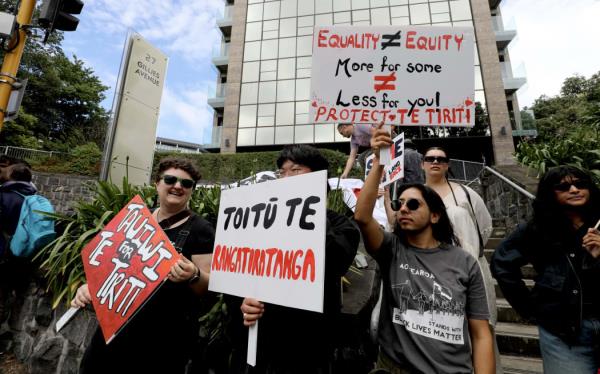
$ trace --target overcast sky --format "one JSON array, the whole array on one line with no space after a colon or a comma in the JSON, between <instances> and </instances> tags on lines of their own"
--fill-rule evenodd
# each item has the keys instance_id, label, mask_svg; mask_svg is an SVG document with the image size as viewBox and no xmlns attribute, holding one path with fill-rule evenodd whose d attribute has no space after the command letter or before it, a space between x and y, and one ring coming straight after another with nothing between
<instances>
[{"instance_id":1,"label":"overcast sky","mask_svg":"<svg viewBox=\"0 0 600 374\"><path fill-rule=\"evenodd\" d=\"M109 110L111 106L124 43L129 29L138 32L169 56L169 62L159 121L158 136L198 143L209 143L212 124L212 113L205 101L211 96L215 85L216 74L210 60L221 38L214 22L223 9L224 0L86 0L77 32L65 33L64 50L70 55L75 54L96 72L105 85L110 87L104 105ZM528 83L519 92L520 106L529 105L542 94L557 95L564 79L577 73L587 77L600 70L600 0L503 0L502 11L506 25L516 25L518 36L510 48L513 70L518 73L524 71L519 67L524 65Z\"/></svg>"}]
</instances>

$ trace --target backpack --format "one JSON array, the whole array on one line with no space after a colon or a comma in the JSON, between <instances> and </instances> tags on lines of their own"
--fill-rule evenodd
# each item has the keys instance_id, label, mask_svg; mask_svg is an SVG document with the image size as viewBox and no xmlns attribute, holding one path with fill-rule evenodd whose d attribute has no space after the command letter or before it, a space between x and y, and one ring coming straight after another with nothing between
<instances>
[{"instance_id":1,"label":"backpack","mask_svg":"<svg viewBox=\"0 0 600 374\"><path fill-rule=\"evenodd\" d=\"M29 257L38 249L48 244L55 238L54 219L42 215L37 211L44 212L53 213L54 210L49 200L42 196L36 194L27 196L16 192L24 198L20 213L16 230L10 242L10 249L13 254L18 257Z\"/></svg>"}]
</instances>

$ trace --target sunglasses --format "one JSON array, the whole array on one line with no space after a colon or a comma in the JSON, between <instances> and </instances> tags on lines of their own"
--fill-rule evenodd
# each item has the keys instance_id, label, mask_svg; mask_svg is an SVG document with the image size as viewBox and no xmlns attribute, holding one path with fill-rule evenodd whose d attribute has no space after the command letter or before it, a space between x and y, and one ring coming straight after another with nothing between
<instances>
[{"instance_id":1,"label":"sunglasses","mask_svg":"<svg viewBox=\"0 0 600 374\"><path fill-rule=\"evenodd\" d=\"M195 186L195 181L191 179L180 178L172 175L170 175L164 174L161 179L163 180L166 185L174 185L179 181L182 187L186 189L189 189Z\"/></svg>"},{"instance_id":2,"label":"sunglasses","mask_svg":"<svg viewBox=\"0 0 600 374\"><path fill-rule=\"evenodd\" d=\"M574 180L576 181L567 182L563 182L558 184L554 186L554 190L556 191L565 192L570 190L571 186L575 186L578 189L589 189L590 185L588 181L580 180Z\"/></svg>"},{"instance_id":3,"label":"sunglasses","mask_svg":"<svg viewBox=\"0 0 600 374\"><path fill-rule=\"evenodd\" d=\"M392 200L391 202L391 206L392 210L397 211L399 211L403 205L406 205L407 209L411 211L415 211L416 210L421 206L421 202L417 199L411 198L412 199L404 200Z\"/></svg>"},{"instance_id":4,"label":"sunglasses","mask_svg":"<svg viewBox=\"0 0 600 374\"><path fill-rule=\"evenodd\" d=\"M423 159L424 162L433 163L433 162L437 162L441 164L444 163L444 164L449 162L449 158L444 156L425 156Z\"/></svg>"}]
</instances>

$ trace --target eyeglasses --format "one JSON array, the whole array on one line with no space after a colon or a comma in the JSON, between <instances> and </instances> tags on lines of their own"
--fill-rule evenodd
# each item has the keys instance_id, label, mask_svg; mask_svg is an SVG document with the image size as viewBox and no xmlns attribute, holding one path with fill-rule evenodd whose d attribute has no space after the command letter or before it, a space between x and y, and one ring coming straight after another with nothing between
<instances>
[{"instance_id":1,"label":"eyeglasses","mask_svg":"<svg viewBox=\"0 0 600 374\"><path fill-rule=\"evenodd\" d=\"M589 189L590 185L588 181L582 180L574 180L570 182L563 182L558 184L554 186L554 191L564 192L571 190L571 186L575 186L578 189Z\"/></svg>"},{"instance_id":2,"label":"eyeglasses","mask_svg":"<svg viewBox=\"0 0 600 374\"><path fill-rule=\"evenodd\" d=\"M403 205L406 205L407 209L411 211L415 211L416 210L421 206L421 202L417 199L411 198L412 199L404 200L403 199L395 200L391 201L391 206L392 210L396 211L400 210Z\"/></svg>"},{"instance_id":3,"label":"eyeglasses","mask_svg":"<svg viewBox=\"0 0 600 374\"><path fill-rule=\"evenodd\" d=\"M180 178L172 175L164 174L161 179L163 180L166 185L174 185L179 181L182 187L186 189L189 189L195 186L195 181L191 179Z\"/></svg>"},{"instance_id":4,"label":"eyeglasses","mask_svg":"<svg viewBox=\"0 0 600 374\"><path fill-rule=\"evenodd\" d=\"M424 162L433 163L433 162L437 162L441 164L444 163L444 164L449 162L449 158L444 156L425 156L423 159Z\"/></svg>"}]
</instances>

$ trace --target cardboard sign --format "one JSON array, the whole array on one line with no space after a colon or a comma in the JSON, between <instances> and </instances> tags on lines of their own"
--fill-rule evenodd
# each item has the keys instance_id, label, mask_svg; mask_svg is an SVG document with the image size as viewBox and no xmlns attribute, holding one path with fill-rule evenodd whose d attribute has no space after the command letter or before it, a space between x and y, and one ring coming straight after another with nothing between
<instances>
[{"instance_id":1,"label":"cardboard sign","mask_svg":"<svg viewBox=\"0 0 600 374\"><path fill-rule=\"evenodd\" d=\"M319 26L314 29L310 116L314 123L378 123L382 121L388 124L406 126L451 126L474 127L475 108L474 99L474 35L472 27L402 26Z\"/></svg>"},{"instance_id":2,"label":"cardboard sign","mask_svg":"<svg viewBox=\"0 0 600 374\"><path fill-rule=\"evenodd\" d=\"M209 290L244 297L251 297L265 302L312 311L322 312L323 306L325 250L326 200L327 171L315 172L222 191L211 270Z\"/></svg>"},{"instance_id":3,"label":"cardboard sign","mask_svg":"<svg viewBox=\"0 0 600 374\"><path fill-rule=\"evenodd\" d=\"M82 258L93 306L107 345L127 322L164 281L172 266L181 258L138 194L129 202L82 251ZM157 321L157 323L168 323L165 321Z\"/></svg>"},{"instance_id":4,"label":"cardboard sign","mask_svg":"<svg viewBox=\"0 0 600 374\"><path fill-rule=\"evenodd\" d=\"M404 133L401 133L393 139L393 143L389 148L389 156L392 160L389 164L384 166L384 170L380 184L380 187L384 187L404 177ZM375 155L371 155L366 159L365 168L365 181L372 167L373 161Z\"/></svg>"}]
</instances>

